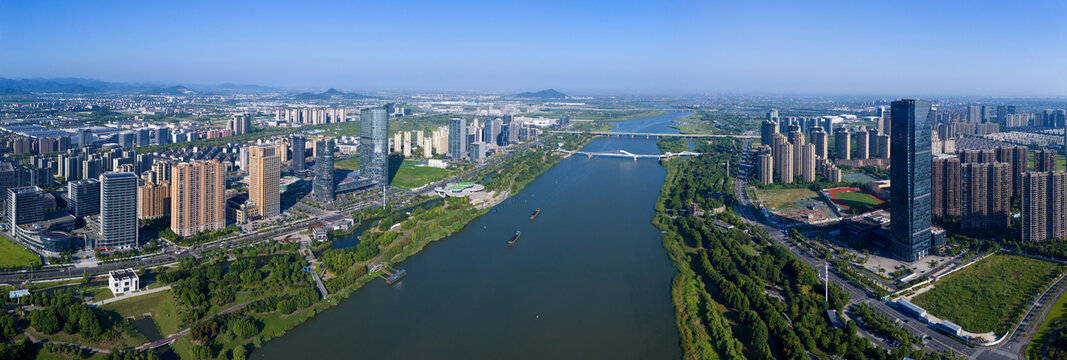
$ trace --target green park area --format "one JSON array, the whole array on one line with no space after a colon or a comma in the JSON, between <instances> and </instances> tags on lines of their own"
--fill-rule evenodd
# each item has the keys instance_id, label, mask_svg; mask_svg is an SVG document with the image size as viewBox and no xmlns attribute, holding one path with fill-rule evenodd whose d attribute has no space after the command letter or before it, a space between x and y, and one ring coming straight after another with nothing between
<instances>
[{"instance_id":1,"label":"green park area","mask_svg":"<svg viewBox=\"0 0 1067 360\"><path fill-rule=\"evenodd\" d=\"M333 166L338 169L342 169L355 171L359 170L360 161L360 157L354 157L346 159L335 161Z\"/></svg>"},{"instance_id":2,"label":"green park area","mask_svg":"<svg viewBox=\"0 0 1067 360\"><path fill-rule=\"evenodd\" d=\"M437 181L446 178L449 174L449 170L426 166L409 166L405 164L399 168L395 176L391 181L391 185L407 189L414 189L434 181Z\"/></svg>"},{"instance_id":3,"label":"green park area","mask_svg":"<svg viewBox=\"0 0 1067 360\"><path fill-rule=\"evenodd\" d=\"M438 181L447 177L451 173L445 169L423 166L423 163L418 161L405 161L397 170L391 182L391 185L406 189L412 189L417 188L431 182ZM357 171L359 169L360 157L355 157L337 161L334 164L335 168Z\"/></svg>"},{"instance_id":4,"label":"green park area","mask_svg":"<svg viewBox=\"0 0 1067 360\"><path fill-rule=\"evenodd\" d=\"M36 255L22 247L14 243L9 239L0 234L0 269L9 269L30 266L41 266L41 259Z\"/></svg>"},{"instance_id":5,"label":"green park area","mask_svg":"<svg viewBox=\"0 0 1067 360\"><path fill-rule=\"evenodd\" d=\"M811 198L815 198L818 196L813 190L806 189L759 189L753 190L757 201L762 201L765 207L769 209L784 209L795 208L798 201Z\"/></svg>"},{"instance_id":6,"label":"green park area","mask_svg":"<svg viewBox=\"0 0 1067 360\"><path fill-rule=\"evenodd\" d=\"M413 189L437 181L448 176L448 170L423 166L423 162L419 161L404 161L393 177L393 181L388 184L406 189ZM356 171L360 169L360 157L353 157L334 162L334 168Z\"/></svg>"},{"instance_id":7,"label":"green park area","mask_svg":"<svg viewBox=\"0 0 1067 360\"><path fill-rule=\"evenodd\" d=\"M1021 256L996 254L981 260L977 263L949 275L933 283L934 288L913 298L911 302L925 309L934 316L951 321L961 326L964 330L976 333L994 332L1000 335L1004 334L1021 316L1030 300L1063 271L1063 267L1050 262Z\"/></svg>"}]
</instances>

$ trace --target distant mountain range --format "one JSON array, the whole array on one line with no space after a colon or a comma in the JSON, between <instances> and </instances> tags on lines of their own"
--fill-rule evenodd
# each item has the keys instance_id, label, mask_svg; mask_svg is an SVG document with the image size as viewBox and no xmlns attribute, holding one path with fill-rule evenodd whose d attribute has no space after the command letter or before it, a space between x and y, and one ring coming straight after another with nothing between
<instances>
[{"instance_id":1,"label":"distant mountain range","mask_svg":"<svg viewBox=\"0 0 1067 360\"><path fill-rule=\"evenodd\" d=\"M299 100L317 100L340 99L368 99L374 97L356 93L348 93L337 90L333 88L331 88L326 91L319 93L305 92L294 95L294 99Z\"/></svg>"},{"instance_id":2,"label":"distant mountain range","mask_svg":"<svg viewBox=\"0 0 1067 360\"><path fill-rule=\"evenodd\" d=\"M143 91L142 93L148 95L196 95L197 92L187 88L183 86L170 86L172 87L167 87L151 89Z\"/></svg>"},{"instance_id":3,"label":"distant mountain range","mask_svg":"<svg viewBox=\"0 0 1067 360\"><path fill-rule=\"evenodd\" d=\"M550 99L562 99L567 98L567 95L553 89L548 89L535 92L525 92L514 95L513 97L518 98Z\"/></svg>"},{"instance_id":4,"label":"distant mountain range","mask_svg":"<svg viewBox=\"0 0 1067 360\"><path fill-rule=\"evenodd\" d=\"M28 78L18 79L0 78L0 95L13 95L39 93L135 93L155 95L189 95L219 93L230 93L275 92L280 90L265 86L227 83L215 85L198 85L192 84L178 85L159 83L135 83L107 82L93 79L75 78Z\"/></svg>"}]
</instances>

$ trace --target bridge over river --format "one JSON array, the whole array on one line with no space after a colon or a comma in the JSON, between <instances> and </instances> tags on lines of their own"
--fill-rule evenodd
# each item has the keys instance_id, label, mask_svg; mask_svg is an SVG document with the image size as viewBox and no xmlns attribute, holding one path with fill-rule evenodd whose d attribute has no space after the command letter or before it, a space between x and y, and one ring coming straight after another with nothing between
<instances>
[{"instance_id":1,"label":"bridge over river","mask_svg":"<svg viewBox=\"0 0 1067 360\"><path fill-rule=\"evenodd\" d=\"M664 133L621 132L605 131L585 131L563 130L553 130L552 133L575 134L587 134L602 135L612 137L627 137L634 138L643 137L647 139L657 139L661 137L694 138L728 138L751 139L759 138L759 135L739 135L717 134L686 134Z\"/></svg>"},{"instance_id":2,"label":"bridge over river","mask_svg":"<svg viewBox=\"0 0 1067 360\"><path fill-rule=\"evenodd\" d=\"M654 158L658 159L663 158L670 158L678 156L691 156L702 155L697 152L685 151L678 153L674 153L668 152L664 154L634 154L624 150L620 150L604 152L571 151L559 149L558 152L574 155L584 155L593 158L594 156L607 157L616 157L631 158L635 160L639 158Z\"/></svg>"}]
</instances>

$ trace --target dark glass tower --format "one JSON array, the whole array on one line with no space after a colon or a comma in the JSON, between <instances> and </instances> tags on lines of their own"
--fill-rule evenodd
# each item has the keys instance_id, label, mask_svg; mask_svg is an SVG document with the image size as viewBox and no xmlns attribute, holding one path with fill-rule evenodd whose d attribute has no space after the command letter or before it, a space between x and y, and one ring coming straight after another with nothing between
<instances>
[{"instance_id":1,"label":"dark glass tower","mask_svg":"<svg viewBox=\"0 0 1067 360\"><path fill-rule=\"evenodd\" d=\"M388 114L384 108L369 108L361 110L360 119L360 175L371 180L376 184L383 186L387 185L389 141L388 136Z\"/></svg>"},{"instance_id":2,"label":"dark glass tower","mask_svg":"<svg viewBox=\"0 0 1067 360\"><path fill-rule=\"evenodd\" d=\"M929 117L932 104L928 100L906 99L892 102L891 107L891 179L891 251L901 259L909 262L918 260L928 254L931 246L931 125Z\"/></svg>"},{"instance_id":3,"label":"dark glass tower","mask_svg":"<svg viewBox=\"0 0 1067 360\"><path fill-rule=\"evenodd\" d=\"M450 159L459 160L466 158L467 154L466 144L467 132L466 122L464 118L457 119L450 119L449 122L448 155ZM508 129L511 130L511 126L509 125Z\"/></svg>"},{"instance_id":4,"label":"dark glass tower","mask_svg":"<svg viewBox=\"0 0 1067 360\"><path fill-rule=\"evenodd\" d=\"M301 135L293 135L291 140L292 152L292 168L294 172L303 172L306 168L306 138Z\"/></svg>"},{"instance_id":5,"label":"dark glass tower","mask_svg":"<svg viewBox=\"0 0 1067 360\"><path fill-rule=\"evenodd\" d=\"M122 173L108 173L100 176L101 190L100 211L101 235L95 246L111 249L133 248L138 246L137 193L138 177L132 173L124 172Z\"/></svg>"},{"instance_id":6,"label":"dark glass tower","mask_svg":"<svg viewBox=\"0 0 1067 360\"><path fill-rule=\"evenodd\" d=\"M326 203L334 201L335 187L334 178L333 174L334 166L333 154L334 150L334 141L331 137L317 142L315 145L316 150L315 155L316 160L315 169L315 174L313 182L313 196L316 201Z\"/></svg>"}]
</instances>

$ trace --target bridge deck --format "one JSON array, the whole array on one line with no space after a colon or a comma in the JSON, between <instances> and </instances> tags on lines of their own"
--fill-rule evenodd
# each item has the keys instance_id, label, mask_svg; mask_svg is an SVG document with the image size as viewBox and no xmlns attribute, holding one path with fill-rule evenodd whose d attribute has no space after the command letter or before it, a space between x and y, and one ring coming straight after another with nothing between
<instances>
[{"instance_id":1,"label":"bridge deck","mask_svg":"<svg viewBox=\"0 0 1067 360\"><path fill-rule=\"evenodd\" d=\"M718 134L683 134L661 133L618 132L606 131L585 131L563 130L552 130L553 133L578 134L587 134L615 136L629 136L634 137L638 136L655 137L670 137L693 138L712 138L716 137L727 138L755 139L760 137L756 135L740 135Z\"/></svg>"}]
</instances>

